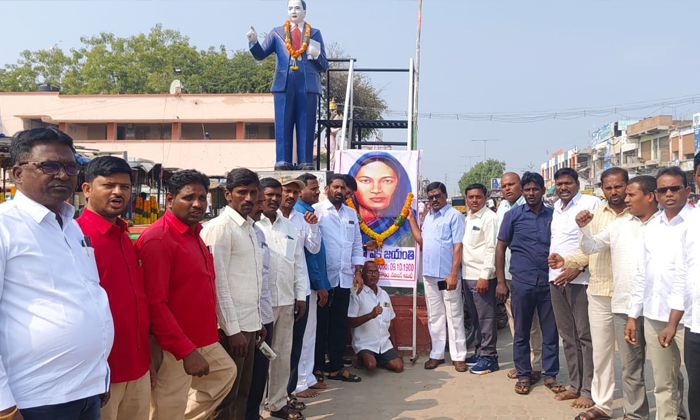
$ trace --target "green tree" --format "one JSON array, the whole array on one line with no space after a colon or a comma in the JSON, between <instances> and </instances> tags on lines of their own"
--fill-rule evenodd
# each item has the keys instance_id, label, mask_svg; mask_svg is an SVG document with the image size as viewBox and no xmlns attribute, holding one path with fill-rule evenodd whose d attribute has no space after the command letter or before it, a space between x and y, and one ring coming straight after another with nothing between
<instances>
[{"instance_id":1,"label":"green tree","mask_svg":"<svg viewBox=\"0 0 700 420\"><path fill-rule=\"evenodd\" d=\"M110 33L81 37L81 46L66 53L59 48L34 51L24 50L16 64L7 64L0 69L0 91L35 91L40 83L48 83L60 86L62 94L151 94L168 92L170 83L176 78L181 80L185 93L262 93L269 92L275 72L275 59L273 55L262 61L255 60L247 49L234 51L230 54L224 45L202 49L190 44L189 38L176 30L165 29L158 23L147 34L143 33L122 38ZM379 119L387 106L381 95L381 90L374 87L366 76L357 73L354 84L355 119ZM347 73L337 72L331 78L330 93L326 92L326 86L324 74L322 105L327 95L335 99L342 109L347 81ZM326 56L333 58L343 58L348 56L336 43L329 43ZM328 115L322 106L322 119ZM179 69L181 73L176 75L175 69Z\"/></svg>"},{"instance_id":2,"label":"green tree","mask_svg":"<svg viewBox=\"0 0 700 420\"><path fill-rule=\"evenodd\" d=\"M354 73L353 84L354 118L358 120L380 120L388 107L381 95L381 89L374 87L370 79L365 73ZM337 112L342 116L348 80L348 73L340 71L330 72L330 89L327 89L327 75L323 73L322 78L323 91L321 99L321 118L328 118L328 111L325 107L326 99L334 99L338 107ZM339 44L334 42L326 43L326 56L331 59L346 59L351 57ZM348 68L348 62L331 62L328 67L338 69ZM366 130L362 134L362 138L365 139L372 135L373 131Z\"/></svg>"},{"instance_id":3,"label":"green tree","mask_svg":"<svg viewBox=\"0 0 700 420\"><path fill-rule=\"evenodd\" d=\"M56 85L60 85L66 77L70 77L75 71L74 61L72 57L66 54L59 48L51 48L46 50L31 51L27 50L20 53L20 57L16 64L9 64L0 70L0 91L35 91L40 83L46 83Z\"/></svg>"},{"instance_id":4,"label":"green tree","mask_svg":"<svg viewBox=\"0 0 700 420\"><path fill-rule=\"evenodd\" d=\"M48 83L60 86L63 94L148 94L169 92L170 83L177 77L182 83L186 93L256 93L269 92L274 72L274 56L258 63L247 50L234 51L230 56L224 45L201 50L190 44L190 39L176 30L164 29L160 23L151 29L149 33L122 38L110 33L81 37L82 46L65 53L59 48L34 51L24 50L16 64L7 64L0 71L0 91L35 91L40 83ZM175 69L180 69L177 75Z\"/></svg>"},{"instance_id":5,"label":"green tree","mask_svg":"<svg viewBox=\"0 0 700 420\"><path fill-rule=\"evenodd\" d=\"M171 82L176 78L181 81L184 93L269 93L275 71L275 54L262 61L256 61L247 49L236 50L230 54L224 45L202 49L190 44L189 38L176 30L165 29L158 23L148 32L123 38L110 33L81 37L81 46L66 53L59 48L34 51L24 50L16 64L7 64L0 69L0 91L36 91L39 84L45 83L60 86L62 94L152 94L167 93ZM387 108L381 89L376 88L366 74L354 73L354 119L373 120L381 119ZM334 98L338 106L338 113L342 116L348 76L347 72L331 72L330 88L327 88L326 73L322 75L321 118L329 118L325 100ZM349 58L348 54L335 42L326 43L327 58ZM346 68L348 63L331 63L332 68ZM364 130L361 138L366 139L374 134L371 130Z\"/></svg>"},{"instance_id":6,"label":"green tree","mask_svg":"<svg viewBox=\"0 0 700 420\"><path fill-rule=\"evenodd\" d=\"M492 178L500 178L505 171L505 162L492 159L488 159L486 162L482 161L473 166L469 171L463 174L458 183L461 193L463 194L466 187L471 184L476 183L482 184L490 190L490 183Z\"/></svg>"}]
</instances>

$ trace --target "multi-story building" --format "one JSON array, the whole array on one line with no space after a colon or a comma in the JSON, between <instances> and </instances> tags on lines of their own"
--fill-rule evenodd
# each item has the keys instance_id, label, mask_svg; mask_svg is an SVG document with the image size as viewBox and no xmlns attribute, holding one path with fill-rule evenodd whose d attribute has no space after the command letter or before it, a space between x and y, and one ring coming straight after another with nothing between
<instances>
[{"instance_id":1,"label":"multi-story building","mask_svg":"<svg viewBox=\"0 0 700 420\"><path fill-rule=\"evenodd\" d=\"M578 149L572 149L565 152L561 148L559 150L551 154L550 159L541 165L541 174L545 181L545 187L548 189L554 185L554 175L558 169L567 167L577 169L579 166L579 153Z\"/></svg>"},{"instance_id":2,"label":"multi-story building","mask_svg":"<svg viewBox=\"0 0 700 420\"><path fill-rule=\"evenodd\" d=\"M693 127L689 125L684 127L680 127L672 131L669 135L670 159L668 166L678 166L685 172L689 183L695 185L694 180L694 157L695 151Z\"/></svg>"},{"instance_id":3,"label":"multi-story building","mask_svg":"<svg viewBox=\"0 0 700 420\"><path fill-rule=\"evenodd\" d=\"M244 166L256 171L273 169L275 161L274 120L273 98L271 94L179 94L125 95L62 95L57 92L0 92L0 131L8 136L25 129L41 126L55 126L72 136L77 146L104 152L109 151L160 163L167 168L197 169L213 177L222 177L232 168Z\"/></svg>"},{"instance_id":4,"label":"multi-story building","mask_svg":"<svg viewBox=\"0 0 700 420\"><path fill-rule=\"evenodd\" d=\"M690 142L686 147L684 135L680 133L687 127L691 127L692 121L680 120L675 120L669 115L661 115L644 119L628 127L627 132L628 142L636 145L636 153L625 154L622 166L628 169L631 173L644 174L653 174L661 167L673 165L676 160L680 163L682 157L690 153ZM676 141L675 149L671 141L671 133L677 133L674 137L683 138L680 142ZM680 159L673 159L674 150Z\"/></svg>"},{"instance_id":5,"label":"multi-story building","mask_svg":"<svg viewBox=\"0 0 700 420\"><path fill-rule=\"evenodd\" d=\"M598 178L603 171L611 167L618 166L624 166L625 156L629 156L635 153L639 145L629 141L627 130L629 126L637 122L635 119L631 121L618 121L606 124L598 130L592 134L591 148L591 162L590 178Z\"/></svg>"}]
</instances>

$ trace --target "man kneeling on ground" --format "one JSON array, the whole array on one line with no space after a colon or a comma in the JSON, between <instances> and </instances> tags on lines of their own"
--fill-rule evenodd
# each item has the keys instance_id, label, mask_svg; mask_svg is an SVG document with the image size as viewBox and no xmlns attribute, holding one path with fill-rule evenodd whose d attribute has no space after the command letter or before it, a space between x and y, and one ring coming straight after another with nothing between
<instances>
[{"instance_id":1,"label":"man kneeling on ground","mask_svg":"<svg viewBox=\"0 0 700 420\"><path fill-rule=\"evenodd\" d=\"M362 273L364 287L358 294L352 293L350 299L348 311L348 317L349 325L352 330L352 342L353 348L358 358L358 362L368 370L372 371L379 365L398 373L403 371L403 362L396 349L395 330L393 320L395 316L388 294L378 286L379 273L377 264L373 261L365 261Z\"/></svg>"}]
</instances>

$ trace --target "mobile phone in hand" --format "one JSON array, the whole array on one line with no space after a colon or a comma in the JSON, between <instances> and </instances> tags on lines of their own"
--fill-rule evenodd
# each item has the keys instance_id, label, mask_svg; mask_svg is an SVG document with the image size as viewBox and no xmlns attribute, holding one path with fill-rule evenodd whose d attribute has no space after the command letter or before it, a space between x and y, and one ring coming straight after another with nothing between
<instances>
[{"instance_id":1,"label":"mobile phone in hand","mask_svg":"<svg viewBox=\"0 0 700 420\"><path fill-rule=\"evenodd\" d=\"M438 288L440 290L447 290L447 284L446 280L442 280L437 282Z\"/></svg>"}]
</instances>

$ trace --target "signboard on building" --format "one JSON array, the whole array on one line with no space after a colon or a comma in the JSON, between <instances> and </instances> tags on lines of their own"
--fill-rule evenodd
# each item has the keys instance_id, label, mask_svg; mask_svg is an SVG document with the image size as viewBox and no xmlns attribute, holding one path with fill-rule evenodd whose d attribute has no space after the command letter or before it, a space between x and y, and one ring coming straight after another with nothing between
<instances>
[{"instance_id":1,"label":"signboard on building","mask_svg":"<svg viewBox=\"0 0 700 420\"><path fill-rule=\"evenodd\" d=\"M694 150L696 154L700 149L700 113L693 115L693 121L694 143Z\"/></svg>"},{"instance_id":2,"label":"signboard on building","mask_svg":"<svg viewBox=\"0 0 700 420\"><path fill-rule=\"evenodd\" d=\"M602 142L606 141L614 136L614 129L615 123L608 123L598 130L597 133L598 143L602 143Z\"/></svg>"},{"instance_id":3,"label":"signboard on building","mask_svg":"<svg viewBox=\"0 0 700 420\"><path fill-rule=\"evenodd\" d=\"M622 132L627 131L628 126L629 126L638 122L638 120L625 120L623 121L619 121L617 122L618 126L617 129Z\"/></svg>"},{"instance_id":4,"label":"signboard on building","mask_svg":"<svg viewBox=\"0 0 700 420\"><path fill-rule=\"evenodd\" d=\"M610 141L606 141L605 144L604 152L603 169L605 170L610 168L611 166L611 150L612 146Z\"/></svg>"},{"instance_id":5,"label":"signboard on building","mask_svg":"<svg viewBox=\"0 0 700 420\"><path fill-rule=\"evenodd\" d=\"M496 191L500 190L500 178L492 178L491 181L491 191Z\"/></svg>"}]
</instances>

